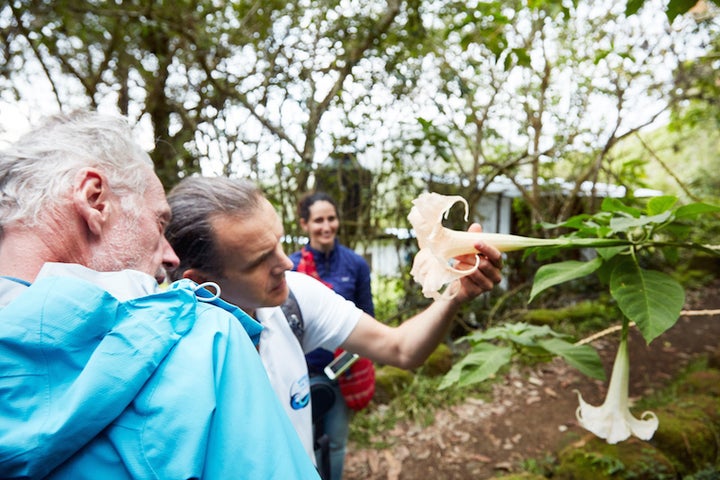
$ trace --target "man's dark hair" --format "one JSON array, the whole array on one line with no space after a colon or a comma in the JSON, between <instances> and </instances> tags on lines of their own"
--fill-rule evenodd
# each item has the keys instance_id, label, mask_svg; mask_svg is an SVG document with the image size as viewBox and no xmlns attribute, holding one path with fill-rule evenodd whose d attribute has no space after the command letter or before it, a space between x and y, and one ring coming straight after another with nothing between
<instances>
[{"instance_id":1,"label":"man's dark hair","mask_svg":"<svg viewBox=\"0 0 720 480\"><path fill-rule=\"evenodd\" d=\"M223 270L223 262L218 250L212 224L214 218L225 216L233 216L241 219L249 217L257 211L264 196L261 190L251 181L243 179L231 179L224 177L190 177L183 180L170 191L168 201L172 211L172 218L166 229L166 237L180 260L178 268L169 274L173 281L182 278L183 273L189 269L198 269L210 275L222 276Z\"/></svg>"}]
</instances>

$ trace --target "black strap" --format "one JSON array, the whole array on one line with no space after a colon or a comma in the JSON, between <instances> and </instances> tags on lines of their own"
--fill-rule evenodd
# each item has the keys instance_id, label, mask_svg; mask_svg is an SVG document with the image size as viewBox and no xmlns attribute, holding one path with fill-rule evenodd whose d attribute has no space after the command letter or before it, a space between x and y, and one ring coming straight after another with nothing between
<instances>
[{"instance_id":1,"label":"black strap","mask_svg":"<svg viewBox=\"0 0 720 480\"><path fill-rule=\"evenodd\" d=\"M289 290L289 294L287 299L281 306L281 308L291 329L302 346L303 336L304 338L304 321L296 298L291 290Z\"/></svg>"}]
</instances>

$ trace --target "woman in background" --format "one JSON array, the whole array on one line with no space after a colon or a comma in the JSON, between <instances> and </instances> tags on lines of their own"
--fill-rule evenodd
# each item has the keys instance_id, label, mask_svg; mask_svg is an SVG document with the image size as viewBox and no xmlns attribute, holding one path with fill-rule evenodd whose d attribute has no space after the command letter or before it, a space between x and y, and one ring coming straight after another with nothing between
<instances>
[{"instance_id":1,"label":"woman in background","mask_svg":"<svg viewBox=\"0 0 720 480\"><path fill-rule=\"evenodd\" d=\"M374 317L374 309L370 281L370 269L364 258L349 248L339 243L337 236L340 224L336 202L325 192L315 192L304 195L299 202L298 211L300 225L309 237L309 243L299 251L292 253L290 257L294 265L294 270L306 273L320 280L346 299L355 303L357 307ZM330 385L336 393L336 400L332 407L319 422L324 433L328 435L330 444L330 464L331 480L340 480L342 476L345 452L348 435L351 412L344 400L337 382L329 379L323 372L324 367L334 359L334 352L323 349L317 349L305 355L312 384L321 382Z\"/></svg>"}]
</instances>

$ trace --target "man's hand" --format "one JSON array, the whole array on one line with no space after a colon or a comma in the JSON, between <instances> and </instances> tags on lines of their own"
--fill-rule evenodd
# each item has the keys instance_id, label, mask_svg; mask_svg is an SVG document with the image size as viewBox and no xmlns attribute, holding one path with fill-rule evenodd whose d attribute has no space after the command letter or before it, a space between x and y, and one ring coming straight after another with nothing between
<instances>
[{"instance_id":1,"label":"man's hand","mask_svg":"<svg viewBox=\"0 0 720 480\"><path fill-rule=\"evenodd\" d=\"M473 268L477 262L478 267L476 271L471 274L460 279L460 288L454 300L461 302L465 302L473 299L482 293L493 289L495 284L501 282L502 255L500 251L493 247L478 241L474 246L479 252L475 255L467 255L455 258L459 262L453 267L460 270ZM469 227L468 231L473 232L482 232L482 228L478 223L474 223Z\"/></svg>"}]
</instances>

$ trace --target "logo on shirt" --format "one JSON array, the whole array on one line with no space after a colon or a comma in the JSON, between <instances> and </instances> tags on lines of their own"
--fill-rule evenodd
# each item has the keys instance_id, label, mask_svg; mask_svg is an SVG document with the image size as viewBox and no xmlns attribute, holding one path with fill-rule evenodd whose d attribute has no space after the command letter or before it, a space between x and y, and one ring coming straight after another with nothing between
<instances>
[{"instance_id":1,"label":"logo on shirt","mask_svg":"<svg viewBox=\"0 0 720 480\"><path fill-rule=\"evenodd\" d=\"M291 385L290 392L290 405L292 409L299 410L306 407L309 403L310 397L309 378L307 374L305 374L297 380Z\"/></svg>"}]
</instances>

